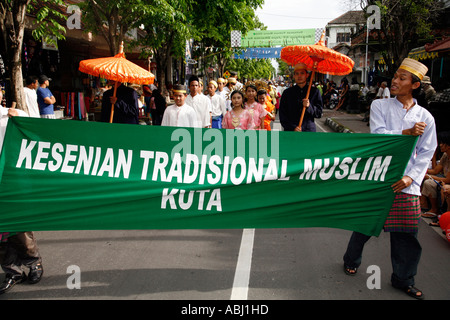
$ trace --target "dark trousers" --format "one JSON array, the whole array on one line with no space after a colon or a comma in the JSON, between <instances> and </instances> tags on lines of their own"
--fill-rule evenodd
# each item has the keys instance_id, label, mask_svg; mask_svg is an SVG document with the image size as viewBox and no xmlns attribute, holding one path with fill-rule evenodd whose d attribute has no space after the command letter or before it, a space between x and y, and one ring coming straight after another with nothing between
<instances>
[{"instance_id":1,"label":"dark trousers","mask_svg":"<svg viewBox=\"0 0 450 320\"><path fill-rule=\"evenodd\" d=\"M160 126L162 122L162 115L155 109L151 109L150 112L152 119L152 125L158 125Z\"/></svg>"},{"instance_id":2,"label":"dark trousers","mask_svg":"<svg viewBox=\"0 0 450 320\"><path fill-rule=\"evenodd\" d=\"M414 284L414 277L417 273L417 267L420 260L422 249L417 237L417 233L390 232L391 254L391 261L393 270L391 278L391 282L394 287L403 288ZM356 268L360 266L362 259L362 253L365 244L371 237L357 232L354 232L351 237L344 258L345 265L349 267Z\"/></svg>"},{"instance_id":3,"label":"dark trousers","mask_svg":"<svg viewBox=\"0 0 450 320\"><path fill-rule=\"evenodd\" d=\"M0 261L2 269L5 273L13 275L19 275L23 272L21 266L30 267L42 261L41 259L36 239L33 232L21 232L9 237L6 243L2 243L0 250Z\"/></svg>"}]
</instances>

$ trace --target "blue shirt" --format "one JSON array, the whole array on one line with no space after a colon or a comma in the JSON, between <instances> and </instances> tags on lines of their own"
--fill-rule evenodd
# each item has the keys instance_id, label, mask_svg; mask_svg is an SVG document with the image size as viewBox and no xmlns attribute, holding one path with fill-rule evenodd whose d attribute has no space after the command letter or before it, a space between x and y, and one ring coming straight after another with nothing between
<instances>
[{"instance_id":1,"label":"blue shirt","mask_svg":"<svg viewBox=\"0 0 450 320\"><path fill-rule=\"evenodd\" d=\"M37 101L39 106L40 114L43 115L54 114L54 105L52 104L46 104L44 101L45 98L49 97L49 98L53 96L52 92L47 88L38 87L37 92Z\"/></svg>"}]
</instances>

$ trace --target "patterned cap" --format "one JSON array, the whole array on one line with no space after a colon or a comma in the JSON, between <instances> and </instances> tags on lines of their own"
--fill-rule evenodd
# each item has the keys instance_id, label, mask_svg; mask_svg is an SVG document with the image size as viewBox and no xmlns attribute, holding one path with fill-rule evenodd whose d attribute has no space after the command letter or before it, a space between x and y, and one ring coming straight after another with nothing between
<instances>
[{"instance_id":1,"label":"patterned cap","mask_svg":"<svg viewBox=\"0 0 450 320\"><path fill-rule=\"evenodd\" d=\"M415 75L421 80L423 79L423 78L426 74L428 70L428 68L423 64L416 60L409 58L405 58L399 68L410 72Z\"/></svg>"}]
</instances>

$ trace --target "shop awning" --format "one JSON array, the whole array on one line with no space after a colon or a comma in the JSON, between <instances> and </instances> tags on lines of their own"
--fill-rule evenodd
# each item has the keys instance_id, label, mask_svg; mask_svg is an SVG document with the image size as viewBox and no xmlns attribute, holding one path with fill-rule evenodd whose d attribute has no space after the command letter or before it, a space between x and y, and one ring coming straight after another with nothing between
<instances>
[{"instance_id":1,"label":"shop awning","mask_svg":"<svg viewBox=\"0 0 450 320\"><path fill-rule=\"evenodd\" d=\"M431 44L426 44L425 46L425 50L431 53L432 52L434 53L448 51L450 50L450 36L449 38L445 38L441 40L435 42Z\"/></svg>"},{"instance_id":2,"label":"shop awning","mask_svg":"<svg viewBox=\"0 0 450 320\"><path fill-rule=\"evenodd\" d=\"M420 60L433 59L438 57L438 53L436 52L427 52L424 46L420 46L422 47L415 48L410 51L408 55L408 58L411 58L420 61Z\"/></svg>"}]
</instances>

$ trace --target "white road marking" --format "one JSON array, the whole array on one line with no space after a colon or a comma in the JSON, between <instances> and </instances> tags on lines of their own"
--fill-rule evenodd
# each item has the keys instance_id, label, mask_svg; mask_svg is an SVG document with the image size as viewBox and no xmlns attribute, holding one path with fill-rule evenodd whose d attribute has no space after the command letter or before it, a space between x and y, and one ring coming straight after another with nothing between
<instances>
[{"instance_id":1,"label":"white road marking","mask_svg":"<svg viewBox=\"0 0 450 320\"><path fill-rule=\"evenodd\" d=\"M320 130L322 130L322 132L329 132L322 127L318 122L317 122L315 123L317 127L319 127Z\"/></svg>"},{"instance_id":2,"label":"white road marking","mask_svg":"<svg viewBox=\"0 0 450 320\"><path fill-rule=\"evenodd\" d=\"M253 248L255 229L243 229L243 231L239 253L235 274L231 296L230 300L247 300L248 296L248 290L250 275L252 258Z\"/></svg>"},{"instance_id":3,"label":"white road marking","mask_svg":"<svg viewBox=\"0 0 450 320\"><path fill-rule=\"evenodd\" d=\"M243 231L239 253L233 284L231 296L230 300L248 300L248 290L251 268L253 248L255 229L243 229ZM273 131L279 131L281 127L278 122ZM321 131L326 132L326 130L322 127L316 123Z\"/></svg>"}]
</instances>

